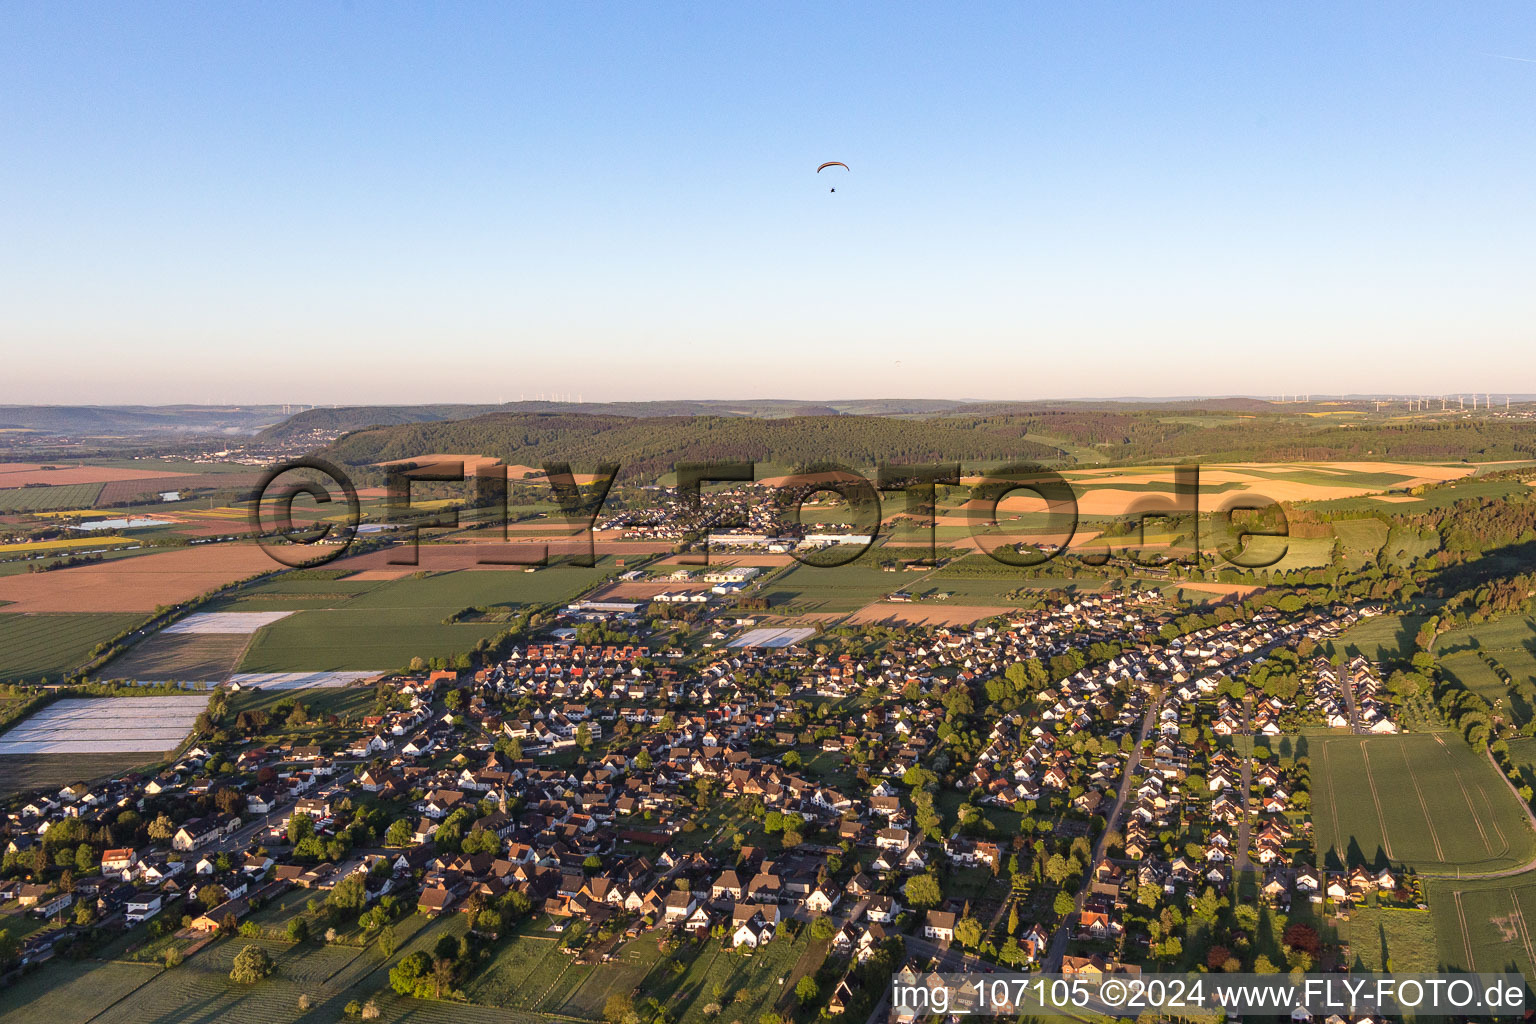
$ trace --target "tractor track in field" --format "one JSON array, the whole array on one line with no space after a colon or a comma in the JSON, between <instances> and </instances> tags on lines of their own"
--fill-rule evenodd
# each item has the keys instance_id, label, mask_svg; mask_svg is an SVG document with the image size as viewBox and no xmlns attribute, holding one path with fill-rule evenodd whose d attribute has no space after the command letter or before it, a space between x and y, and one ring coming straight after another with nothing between
<instances>
[{"instance_id":1,"label":"tractor track in field","mask_svg":"<svg viewBox=\"0 0 1536 1024\"><path fill-rule=\"evenodd\" d=\"M1434 846L1436 859L1444 864L1445 859L1439 838L1433 824L1433 817L1419 781L1408 760L1405 746L1399 743L1398 748L1404 762L1405 769L1414 787L1417 798L1426 823L1427 830ZM1364 741L1362 741L1362 752L1364 748Z\"/></svg>"}]
</instances>

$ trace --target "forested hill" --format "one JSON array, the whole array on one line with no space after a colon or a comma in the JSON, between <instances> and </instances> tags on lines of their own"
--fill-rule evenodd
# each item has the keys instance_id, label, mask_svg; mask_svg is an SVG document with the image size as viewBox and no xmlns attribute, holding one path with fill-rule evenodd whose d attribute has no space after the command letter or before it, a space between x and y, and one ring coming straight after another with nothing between
<instances>
[{"instance_id":1,"label":"forested hill","mask_svg":"<svg viewBox=\"0 0 1536 1024\"><path fill-rule=\"evenodd\" d=\"M909 399L853 400L822 403L788 399L756 399L752 400L684 400L601 403L522 401L498 405L438 404L411 406L368 406L317 408L300 412L260 433L259 440L276 441L327 435L333 436L370 427L468 419L495 413L544 413L619 416L636 418L721 416L726 417L775 418L798 416L829 416L841 414L903 416L944 414L963 407L955 401Z\"/></svg>"},{"instance_id":2,"label":"forested hill","mask_svg":"<svg viewBox=\"0 0 1536 1024\"><path fill-rule=\"evenodd\" d=\"M371 427L342 437L327 450L332 458L357 466L436 453L474 454L498 457L510 464L536 465L545 460L566 461L578 466L617 460L628 478L655 479L685 461L752 460L788 468L832 462L861 468L883 462L959 462L1036 461L1060 465L1078 461L1125 463L1194 460L1209 462L1278 461L1492 461L1536 458L1531 421L1514 418L1430 418L1414 421L1380 420L1364 415L1349 423L1288 413L1170 416L1167 410L1112 410L1048 410L1014 415L949 415L927 418L834 415L788 416L772 419L706 415L645 417L564 413L496 413L458 420Z\"/></svg>"},{"instance_id":3,"label":"forested hill","mask_svg":"<svg viewBox=\"0 0 1536 1024\"><path fill-rule=\"evenodd\" d=\"M703 416L645 418L554 414L495 414L467 420L368 429L341 438L328 453L347 464L362 465L435 453L475 454L498 457L509 464L538 465L543 459L565 461L580 467L607 461L619 462L626 478L655 479L681 462L749 460L793 468L832 462L861 467L885 461L909 463L978 460L1056 460L1063 455L1058 449L1024 439L1027 424L1002 422L986 424L860 416L820 416L756 419Z\"/></svg>"}]
</instances>

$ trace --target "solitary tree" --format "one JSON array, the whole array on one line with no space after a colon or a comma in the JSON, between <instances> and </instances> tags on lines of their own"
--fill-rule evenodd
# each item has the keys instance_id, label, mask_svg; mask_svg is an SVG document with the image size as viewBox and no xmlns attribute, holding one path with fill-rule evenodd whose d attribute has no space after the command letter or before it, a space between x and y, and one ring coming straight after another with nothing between
<instances>
[{"instance_id":1,"label":"solitary tree","mask_svg":"<svg viewBox=\"0 0 1536 1024\"><path fill-rule=\"evenodd\" d=\"M247 945L235 956L229 976L232 981L242 984L253 984L271 975L275 968L275 964L265 950L255 945Z\"/></svg>"}]
</instances>

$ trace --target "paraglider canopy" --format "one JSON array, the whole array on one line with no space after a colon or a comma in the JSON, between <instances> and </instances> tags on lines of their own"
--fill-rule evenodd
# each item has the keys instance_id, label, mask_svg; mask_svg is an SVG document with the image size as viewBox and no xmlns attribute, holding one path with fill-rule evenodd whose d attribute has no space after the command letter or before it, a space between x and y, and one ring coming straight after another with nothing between
<instances>
[{"instance_id":1,"label":"paraglider canopy","mask_svg":"<svg viewBox=\"0 0 1536 1024\"><path fill-rule=\"evenodd\" d=\"M838 161L832 161L821 164L817 169L817 173L819 173L827 167L838 166L842 167L846 170L851 170L845 163Z\"/></svg>"}]
</instances>

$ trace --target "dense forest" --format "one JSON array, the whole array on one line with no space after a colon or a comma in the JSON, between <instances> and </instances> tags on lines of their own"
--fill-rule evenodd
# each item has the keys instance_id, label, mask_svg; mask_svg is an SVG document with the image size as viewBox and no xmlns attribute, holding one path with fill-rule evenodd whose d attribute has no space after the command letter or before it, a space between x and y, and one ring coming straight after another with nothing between
<instances>
[{"instance_id":1,"label":"dense forest","mask_svg":"<svg viewBox=\"0 0 1536 1024\"><path fill-rule=\"evenodd\" d=\"M1060 450L1023 439L1023 426L1003 424L990 428L939 421L847 416L805 417L765 420L713 417L661 417L640 419L614 416L498 414L464 421L383 428L358 432L338 440L329 454L345 463L360 465L433 453L477 454L498 457L510 464L537 465L545 459L570 462L579 468L607 461L619 461L623 478L653 479L672 470L677 463L744 460L794 467L836 462L858 467L881 462L927 462L1014 459L1035 461L1060 458Z\"/></svg>"},{"instance_id":2,"label":"dense forest","mask_svg":"<svg viewBox=\"0 0 1536 1024\"><path fill-rule=\"evenodd\" d=\"M636 418L710 416L770 419L801 416L869 415L900 416L945 414L965 407L963 403L939 400L851 400L823 404L796 400L755 399L751 400L687 400L599 403L524 401L494 405L357 406L305 410L260 432L260 440L282 440L320 434L337 434L377 426L460 420L497 413L620 416Z\"/></svg>"},{"instance_id":3,"label":"dense forest","mask_svg":"<svg viewBox=\"0 0 1536 1024\"><path fill-rule=\"evenodd\" d=\"M330 448L330 456L355 466L440 452L496 456L511 464L535 465L549 458L581 466L618 460L627 479L655 479L683 461L750 460L793 468L831 462L861 467L883 462L1000 461L1073 462L1062 447L1091 448L1106 462L1402 460L1423 461L1522 459L1535 455L1527 422L1500 418L1337 424L1306 416L1274 413L1235 419L1230 414L1169 416L1166 410L1045 409L1016 414L915 417L827 415L750 418L739 416L630 416L578 413L497 413L456 420L369 427L342 437Z\"/></svg>"}]
</instances>

